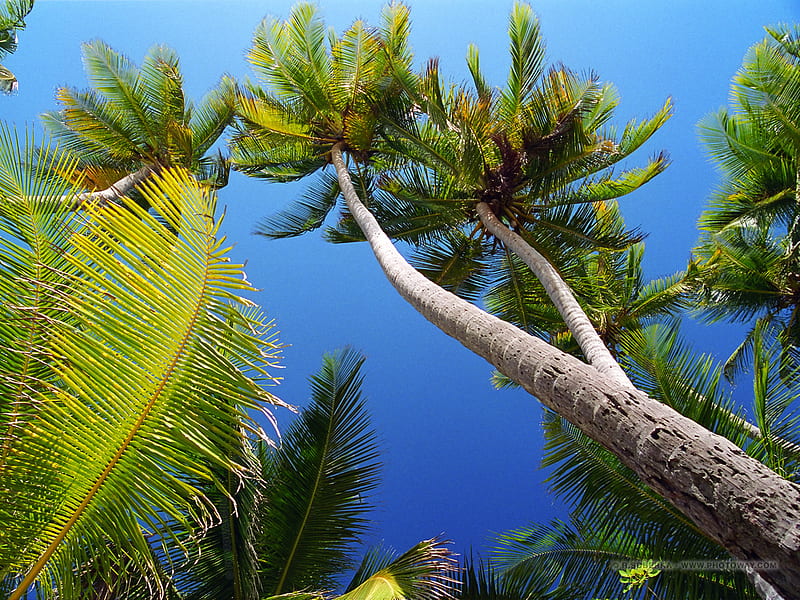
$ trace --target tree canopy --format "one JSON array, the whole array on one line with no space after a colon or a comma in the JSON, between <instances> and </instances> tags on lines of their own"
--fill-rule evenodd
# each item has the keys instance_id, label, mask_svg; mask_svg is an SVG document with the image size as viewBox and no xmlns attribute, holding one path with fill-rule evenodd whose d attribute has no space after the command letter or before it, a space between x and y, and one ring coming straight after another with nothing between
<instances>
[{"instance_id":1,"label":"tree canopy","mask_svg":"<svg viewBox=\"0 0 800 600\"><path fill-rule=\"evenodd\" d=\"M797 235L797 26L775 26L749 51L733 83L732 108L703 121L705 139L724 172L723 184L700 221L702 236L684 271L650 282L643 270L644 236L626 225L618 197L645 192L669 164L662 152L642 166L614 166L656 134L672 112L669 100L653 117L630 121L620 135L611 124L618 101L613 86L559 64L546 71L539 23L528 5L516 4L509 19L510 71L503 88L493 88L472 45L466 53L471 87L448 82L435 59L419 70L409 47L409 9L396 2L385 6L377 28L360 19L336 33L311 4L298 4L286 19L268 18L257 27L248 57L259 82L223 76L197 105L188 99L177 52L154 45L139 65L99 39L82 46L90 90L62 87L43 120L54 141L4 125L0 136L1 258L0 443L0 590L14 600L33 592L43 597L331 597L336 575L353 564L350 546L365 530L363 496L373 490L376 452L360 400L361 360L354 352L328 356L312 385L312 405L288 428L277 424L274 411L290 406L272 393L280 348L271 323L249 299L256 292L227 242L217 197L229 183L230 167L272 182L293 181L307 189L300 204L259 226L269 237L286 237L320 228L342 197L341 215L326 229L329 241L367 241L391 285L426 319L498 368L495 383L522 387L549 408L545 433L553 488L574 508L569 521L542 522L502 535L494 564L469 561L458 570L438 538L421 541L404 554L371 550L343 595L373 600L481 595L661 594L789 596L800 579L796 473L800 450L794 292ZM737 319L751 326L724 366L687 348L679 330L693 303L707 320ZM731 576L702 570L695 579L680 575L682 559L740 560ZM752 378L752 393L744 406L732 400L726 380ZM21 28L32 4L8 1L9 30ZM392 239L411 244L421 270L414 269ZM346 290L353 299L370 294L361 277ZM628 561L616 571L608 557ZM384 303L372 307L390 321Z\"/></svg>"}]
</instances>

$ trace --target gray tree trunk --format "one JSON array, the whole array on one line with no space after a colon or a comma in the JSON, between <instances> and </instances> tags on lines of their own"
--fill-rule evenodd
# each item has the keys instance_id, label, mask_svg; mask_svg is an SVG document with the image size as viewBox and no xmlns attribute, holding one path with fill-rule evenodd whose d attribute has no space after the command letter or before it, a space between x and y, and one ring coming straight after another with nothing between
<instances>
[{"instance_id":1,"label":"gray tree trunk","mask_svg":"<svg viewBox=\"0 0 800 600\"><path fill-rule=\"evenodd\" d=\"M674 504L704 532L738 558L749 565L784 598L797 598L800 587L800 488L753 459L727 439L714 434L665 405L636 390L610 380L594 368L470 304L427 280L406 262L355 193L339 146L333 147L332 158L349 211L362 230L386 276L398 292L428 320L501 371L546 405L616 455L646 483Z\"/></svg>"},{"instance_id":2,"label":"gray tree trunk","mask_svg":"<svg viewBox=\"0 0 800 600\"><path fill-rule=\"evenodd\" d=\"M137 186L143 182L152 174L157 170L151 166L144 166L137 171L122 178L107 189L93 192L87 192L77 195L74 200L73 210L79 210L87 201L94 200L103 205L116 201L127 194Z\"/></svg>"},{"instance_id":3,"label":"gray tree trunk","mask_svg":"<svg viewBox=\"0 0 800 600\"><path fill-rule=\"evenodd\" d=\"M603 342L586 314L573 295L571 290L548 260L500 221L486 202L479 202L476 207L477 214L486 228L525 263L540 282L581 349L588 362L600 372L622 385L634 387L625 373Z\"/></svg>"},{"instance_id":4,"label":"gray tree trunk","mask_svg":"<svg viewBox=\"0 0 800 600\"><path fill-rule=\"evenodd\" d=\"M542 284L546 292L576 340L588 362L598 370L617 382L634 388L628 377L602 341L588 317L578 303L568 286L548 260L532 247L520 236L504 225L494 214L488 204L479 202L476 209L481 221L493 235L499 239L527 265ZM764 438L759 427L730 412L728 417L741 426L751 439L758 440ZM775 444L800 457L800 446L780 438L775 438Z\"/></svg>"}]
</instances>

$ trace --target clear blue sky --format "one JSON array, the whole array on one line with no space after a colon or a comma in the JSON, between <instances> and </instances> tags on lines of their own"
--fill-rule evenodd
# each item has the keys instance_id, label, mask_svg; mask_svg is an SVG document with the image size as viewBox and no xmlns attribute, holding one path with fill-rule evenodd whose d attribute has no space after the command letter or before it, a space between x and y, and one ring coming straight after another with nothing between
<instances>
[{"instance_id":1,"label":"clear blue sky","mask_svg":"<svg viewBox=\"0 0 800 600\"><path fill-rule=\"evenodd\" d=\"M538 464L541 453L540 408L525 392L493 391L488 381L490 367L423 320L394 293L364 245L331 246L313 235L297 240L269 241L250 235L255 222L286 205L298 189L269 185L234 174L219 203L227 207L225 231L236 245L235 257L248 261L248 278L263 291L253 296L275 320L286 348L280 397L301 406L307 397L305 378L317 369L321 353L349 344L368 355L366 389L384 453L384 483L376 495L376 537L399 549L443 532L462 550L485 547L489 534L564 513L545 492ZM531 3L541 20L550 62L561 62L575 70L591 70L617 85L622 97L619 119L648 116L672 95L677 114L633 160L640 165L647 155L664 148L672 155L673 166L622 205L629 224L648 232L646 270L654 278L684 268L697 234L694 224L717 177L697 140L695 126L700 117L726 104L730 81L748 47L764 37L763 25L800 20L797 0L724 1L544 0ZM54 93L58 86L87 87L80 61L80 42L100 38L138 63L152 44L166 44L179 51L189 96L199 99L225 72L240 78L249 74L244 55L256 24L266 15L286 16L292 3L286 0L171 1L37 0L16 54L4 62L21 80L18 95L0 98L3 118L19 127L35 124L41 112L55 108ZM413 46L420 62L439 55L443 72L464 79L464 57L468 43L477 43L491 83L502 84L508 66L506 24L512 1L418 0L412 4ZM340 31L358 16L375 23L382 2L362 0L318 0L327 21ZM691 326L700 348L724 356L734 341L721 327L711 335Z\"/></svg>"}]
</instances>

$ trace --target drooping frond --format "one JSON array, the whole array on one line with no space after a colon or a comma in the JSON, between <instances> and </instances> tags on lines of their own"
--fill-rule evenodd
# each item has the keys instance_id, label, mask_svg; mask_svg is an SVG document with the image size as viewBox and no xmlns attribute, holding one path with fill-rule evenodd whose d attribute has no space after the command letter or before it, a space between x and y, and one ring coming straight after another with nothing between
<instances>
[{"instance_id":1,"label":"drooping frond","mask_svg":"<svg viewBox=\"0 0 800 600\"><path fill-rule=\"evenodd\" d=\"M470 238L456 230L443 238L437 245L428 244L419 248L410 259L411 264L420 272L436 284L461 297L475 301L481 297L488 281L486 270L488 265L484 258L484 251L481 241Z\"/></svg>"},{"instance_id":2,"label":"drooping frond","mask_svg":"<svg viewBox=\"0 0 800 600\"><path fill-rule=\"evenodd\" d=\"M260 439L254 445L244 439L236 459L247 466L248 475L242 478L229 471L217 469L215 483L206 487L205 493L213 504L219 517L219 522L202 536L198 543L189 547L189 556L177 565L178 570L173 580L183 599L190 600L256 600L260 598L259 559L257 552L257 541L262 525L260 518L264 510L263 481L261 477L263 466L261 460L268 451L269 443Z\"/></svg>"},{"instance_id":3,"label":"drooping frond","mask_svg":"<svg viewBox=\"0 0 800 600\"><path fill-rule=\"evenodd\" d=\"M200 102L197 106L193 107L188 124L192 133L192 144L195 159L200 159L219 140L226 127L232 124L235 108L235 81L226 75L221 80L217 87L210 91Z\"/></svg>"},{"instance_id":4,"label":"drooping frond","mask_svg":"<svg viewBox=\"0 0 800 600\"><path fill-rule=\"evenodd\" d=\"M112 587L119 569L141 574L155 597L165 588L155 555L174 555L217 520L213 505L202 491L220 468L245 477L247 466L236 458L245 431L261 431L247 411L279 402L261 386L274 380L268 371L277 350L267 324L252 319L241 308L249 303L237 295L250 288L240 266L229 262L214 214L214 197L183 171L165 171L161 177L140 189L155 213L150 215L133 202L87 208L70 223L69 237L60 249L60 258L74 270L61 273L63 287L50 290L70 318L46 322L49 363L57 380L34 393L38 403L35 425L17 433L16 447L0 470L2 537L0 560L20 582L12 598L18 598L35 580L62 599L82 597L82 587L101 581ZM76 578L75 565L92 565ZM31 485L31 472L39 473L37 485Z\"/></svg>"},{"instance_id":5,"label":"drooping frond","mask_svg":"<svg viewBox=\"0 0 800 600\"><path fill-rule=\"evenodd\" d=\"M798 481L799 474L800 455L797 451L800 446L800 414L797 408L797 401L800 396L797 373L797 363L789 358L776 339L770 339L768 326L762 322L757 324L752 336L753 342L752 354L753 362L753 413L761 436L747 447L747 452L790 480Z\"/></svg>"},{"instance_id":6,"label":"drooping frond","mask_svg":"<svg viewBox=\"0 0 800 600\"><path fill-rule=\"evenodd\" d=\"M743 573L730 570L725 564L724 554L719 560L720 569L703 571L693 566L690 556L664 554L649 545L650 541L640 541L628 534L623 524L609 522L592 524L588 521L574 520L570 523L554 521L547 525L539 524L508 532L499 538L499 546L494 555L501 577L522 589L546 589L551 586L557 597L589 599L601 597L623 597L627 590L621 572L645 565L653 565L647 588L655 597L700 599L712 597L733 600L737 598L758 599ZM713 562L712 555L701 555L699 559ZM664 535L677 535L677 530L665 531Z\"/></svg>"},{"instance_id":7,"label":"drooping frond","mask_svg":"<svg viewBox=\"0 0 800 600\"><path fill-rule=\"evenodd\" d=\"M296 201L285 211L267 218L257 225L255 233L272 239L297 236L320 227L330 212L335 206L340 193L338 181L335 175L323 174L318 180L313 182L305 192L301 198Z\"/></svg>"}]
</instances>

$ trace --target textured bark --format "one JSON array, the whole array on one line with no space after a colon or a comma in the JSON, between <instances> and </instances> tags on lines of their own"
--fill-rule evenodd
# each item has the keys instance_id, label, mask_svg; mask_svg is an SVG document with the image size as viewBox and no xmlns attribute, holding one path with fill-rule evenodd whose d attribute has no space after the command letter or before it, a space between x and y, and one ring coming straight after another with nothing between
<instances>
[{"instance_id":1,"label":"textured bark","mask_svg":"<svg viewBox=\"0 0 800 600\"><path fill-rule=\"evenodd\" d=\"M483 225L509 249L517 255L530 269L540 282L581 349L588 362L599 371L620 384L634 387L625 373L605 345L587 316L575 298L568 286L548 260L500 221L486 202L479 202L475 208Z\"/></svg>"},{"instance_id":2,"label":"textured bark","mask_svg":"<svg viewBox=\"0 0 800 600\"><path fill-rule=\"evenodd\" d=\"M361 228L385 274L397 291L429 321L482 357L545 404L616 455L644 481L688 516L701 530L742 561L764 561L753 568L785 598L797 598L800 587L800 488L751 458L730 441L712 433L663 404L638 391L610 380L596 369L472 305L427 280L406 262L358 197L350 181L339 144L333 148L332 158L349 211Z\"/></svg>"},{"instance_id":3,"label":"textured bark","mask_svg":"<svg viewBox=\"0 0 800 600\"><path fill-rule=\"evenodd\" d=\"M98 201L102 206L120 199L144 181L157 170L151 166L144 166L139 170L124 177L105 190L91 192L87 192L77 195L74 200L73 210L80 210L83 204L91 200Z\"/></svg>"},{"instance_id":4,"label":"textured bark","mask_svg":"<svg viewBox=\"0 0 800 600\"><path fill-rule=\"evenodd\" d=\"M492 211L488 204L482 202L477 204L476 210L483 224L528 266L540 282L570 331L575 338L588 362L599 371L619 383L635 388L625 373L604 344L587 316L574 297L570 289L547 259L501 222ZM729 413L729 418L742 427L751 439L758 440L763 438L760 428L735 414ZM800 446L780 438L772 440L782 448L800 457Z\"/></svg>"}]
</instances>

